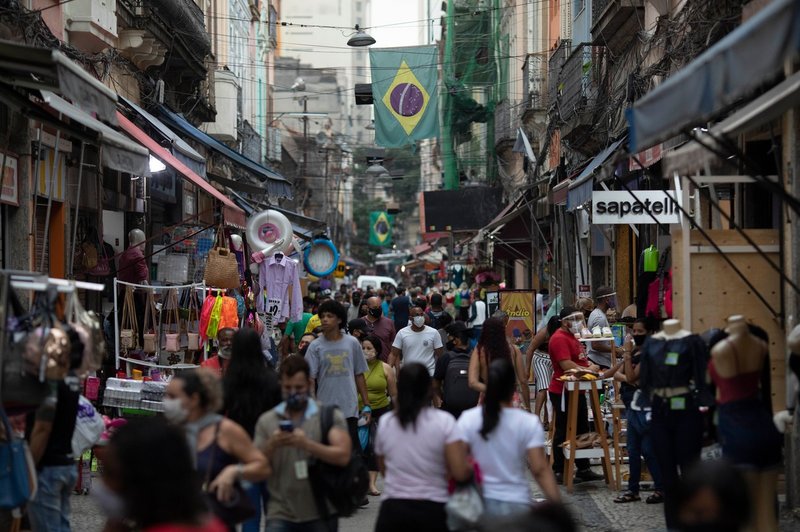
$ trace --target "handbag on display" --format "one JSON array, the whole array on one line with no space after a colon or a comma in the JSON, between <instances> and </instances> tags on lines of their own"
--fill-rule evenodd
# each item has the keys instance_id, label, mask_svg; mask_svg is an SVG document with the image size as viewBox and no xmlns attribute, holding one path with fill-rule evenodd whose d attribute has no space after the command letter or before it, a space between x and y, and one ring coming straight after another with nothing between
<instances>
[{"instance_id":1,"label":"handbag on display","mask_svg":"<svg viewBox=\"0 0 800 532\"><path fill-rule=\"evenodd\" d=\"M0 408L0 415L2 422L3 433L0 439L0 509L8 510L24 506L27 502L33 499L37 486L37 475L32 456L24 439L16 438L4 409Z\"/></svg>"},{"instance_id":2,"label":"handbag on display","mask_svg":"<svg viewBox=\"0 0 800 532\"><path fill-rule=\"evenodd\" d=\"M188 307L188 318L186 324L187 329L188 349L191 351L196 351L200 350L201 346L200 336L199 332L191 330L195 321L199 321L198 308L198 303L196 291L194 288L189 288L190 291Z\"/></svg>"},{"instance_id":3,"label":"handbag on display","mask_svg":"<svg viewBox=\"0 0 800 532\"><path fill-rule=\"evenodd\" d=\"M177 289L170 289L167 294L164 310L165 315L161 325L165 328L165 343L164 350L173 353L180 351L180 319L178 305ZM173 333L169 332L169 328L172 323L173 321L177 332Z\"/></svg>"},{"instance_id":4,"label":"handbag on display","mask_svg":"<svg viewBox=\"0 0 800 532\"><path fill-rule=\"evenodd\" d=\"M152 333L148 332L143 334L143 351L146 353L156 353L158 350L158 328L156 316L157 312L152 289L148 289L143 326L145 331L153 331Z\"/></svg>"},{"instance_id":5,"label":"handbag on display","mask_svg":"<svg viewBox=\"0 0 800 532\"><path fill-rule=\"evenodd\" d=\"M204 281L208 286L218 288L238 288L240 284L239 270L238 263L235 256L225 243L224 229L221 225L217 231L215 245L211 250L207 258L204 276Z\"/></svg>"},{"instance_id":6,"label":"handbag on display","mask_svg":"<svg viewBox=\"0 0 800 532\"><path fill-rule=\"evenodd\" d=\"M136 349L138 338L138 325L134 301L133 286L126 286L123 305L122 317L120 327L120 347L126 349Z\"/></svg>"},{"instance_id":7,"label":"handbag on display","mask_svg":"<svg viewBox=\"0 0 800 532\"><path fill-rule=\"evenodd\" d=\"M76 292L69 298L65 315L68 322L77 332L84 345L83 360L78 372L83 375L101 368L105 354L105 340L100 318L93 312L84 309Z\"/></svg>"}]
</instances>

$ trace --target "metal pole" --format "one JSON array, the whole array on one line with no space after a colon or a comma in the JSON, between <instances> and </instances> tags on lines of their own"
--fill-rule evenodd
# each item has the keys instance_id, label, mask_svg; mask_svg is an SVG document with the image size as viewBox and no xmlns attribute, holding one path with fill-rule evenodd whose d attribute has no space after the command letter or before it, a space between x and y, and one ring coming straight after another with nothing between
<instances>
[{"instance_id":1,"label":"metal pole","mask_svg":"<svg viewBox=\"0 0 800 532\"><path fill-rule=\"evenodd\" d=\"M51 216L52 202L55 174L58 167L59 157L59 148L61 132L60 128L57 132L55 144L55 151L53 160L53 164L51 168L50 185L48 192L48 199L45 223L43 237L43 242L42 253L40 259L39 271L43 273L45 250L48 244L50 218ZM59 112L59 121L62 120L62 114Z\"/></svg>"},{"instance_id":2,"label":"metal pole","mask_svg":"<svg viewBox=\"0 0 800 532\"><path fill-rule=\"evenodd\" d=\"M76 204L73 222L73 228L72 237L70 241L71 250L69 264L69 277L72 278L74 273L73 268L75 249L75 243L77 236L78 219L80 203L80 199L82 184L82 177L84 162L85 143L81 140L78 181L76 196ZM103 252L103 240L102 235L97 234L100 239L99 245L102 247L97 251Z\"/></svg>"}]
</instances>

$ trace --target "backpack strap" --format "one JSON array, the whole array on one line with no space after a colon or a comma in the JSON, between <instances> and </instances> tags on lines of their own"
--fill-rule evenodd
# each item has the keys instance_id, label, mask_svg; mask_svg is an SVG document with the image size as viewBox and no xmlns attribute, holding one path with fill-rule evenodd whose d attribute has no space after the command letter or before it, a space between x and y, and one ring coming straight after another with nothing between
<instances>
[{"instance_id":1,"label":"backpack strap","mask_svg":"<svg viewBox=\"0 0 800 532\"><path fill-rule=\"evenodd\" d=\"M329 445L328 434L333 425L334 412L336 405L322 405L319 415L320 419L321 437L321 443L324 445ZM331 516L325 496L318 483L312 477L311 482L312 491L320 517L326 526ZM314 460L319 461L319 459Z\"/></svg>"}]
</instances>

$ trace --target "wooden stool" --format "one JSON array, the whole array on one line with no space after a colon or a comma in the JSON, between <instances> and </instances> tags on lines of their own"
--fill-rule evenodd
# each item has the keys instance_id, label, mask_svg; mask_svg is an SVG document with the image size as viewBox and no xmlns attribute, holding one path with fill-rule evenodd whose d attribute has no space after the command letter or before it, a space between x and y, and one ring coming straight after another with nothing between
<instances>
[{"instance_id":1,"label":"wooden stool","mask_svg":"<svg viewBox=\"0 0 800 532\"><path fill-rule=\"evenodd\" d=\"M573 476L576 458L602 458L604 476L607 485L611 484L613 477L608 443L606 439L605 423L599 401L598 385L602 380L592 381L565 381L564 392L570 394L567 416L567 432L563 451L565 455L564 480L568 493L573 493ZM601 442L601 449L577 449L577 418L579 401L583 400L580 391L589 391L595 427L595 431L599 434Z\"/></svg>"}]
</instances>

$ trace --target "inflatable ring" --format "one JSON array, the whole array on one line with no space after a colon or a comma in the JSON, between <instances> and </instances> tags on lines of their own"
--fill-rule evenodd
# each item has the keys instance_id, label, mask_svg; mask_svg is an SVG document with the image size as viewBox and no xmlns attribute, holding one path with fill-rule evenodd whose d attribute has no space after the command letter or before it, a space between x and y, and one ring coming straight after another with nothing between
<instances>
[{"instance_id":1,"label":"inflatable ring","mask_svg":"<svg viewBox=\"0 0 800 532\"><path fill-rule=\"evenodd\" d=\"M304 255L304 265L307 271L313 276L321 278L331 274L337 267L339 260L339 253L333 242L328 237L315 237L309 245L305 248Z\"/></svg>"},{"instance_id":2,"label":"inflatable ring","mask_svg":"<svg viewBox=\"0 0 800 532\"><path fill-rule=\"evenodd\" d=\"M276 252L282 251L288 255L293 248L293 237L292 226L286 215L274 210L266 210L250 217L247 223L246 237L249 245L257 262L261 262L255 255L260 255L262 259Z\"/></svg>"}]
</instances>

